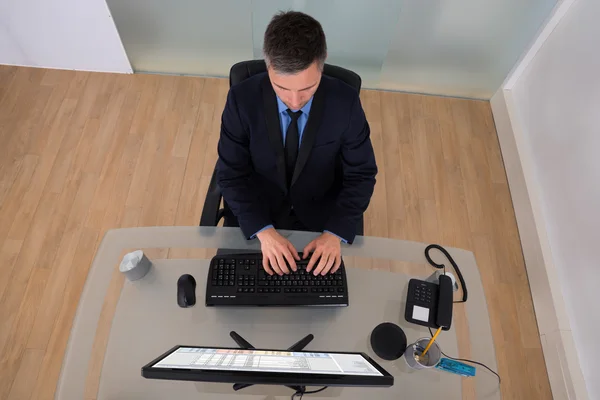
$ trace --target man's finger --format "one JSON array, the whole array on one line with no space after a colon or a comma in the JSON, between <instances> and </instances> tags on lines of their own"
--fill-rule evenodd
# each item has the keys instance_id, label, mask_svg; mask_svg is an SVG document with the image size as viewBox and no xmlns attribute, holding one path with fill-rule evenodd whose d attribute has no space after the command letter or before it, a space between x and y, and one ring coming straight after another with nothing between
<instances>
[{"instance_id":1,"label":"man's finger","mask_svg":"<svg viewBox=\"0 0 600 400\"><path fill-rule=\"evenodd\" d=\"M340 268L341 264L341 255L336 255L335 264L332 270L331 269L331 273L334 273Z\"/></svg>"},{"instance_id":2,"label":"man's finger","mask_svg":"<svg viewBox=\"0 0 600 400\"><path fill-rule=\"evenodd\" d=\"M310 252L315 251L316 247L316 242L317 241L313 240L303 249L303 259L305 259L309 256Z\"/></svg>"},{"instance_id":3,"label":"man's finger","mask_svg":"<svg viewBox=\"0 0 600 400\"><path fill-rule=\"evenodd\" d=\"M278 273L281 275L290 273L286 264L284 258L281 253L276 253L276 261L280 270L281 273Z\"/></svg>"},{"instance_id":4,"label":"man's finger","mask_svg":"<svg viewBox=\"0 0 600 400\"><path fill-rule=\"evenodd\" d=\"M269 260L267 256L263 253L263 260L262 258L263 267L267 274L272 275L273 275L273 272L269 265Z\"/></svg>"},{"instance_id":5,"label":"man's finger","mask_svg":"<svg viewBox=\"0 0 600 400\"><path fill-rule=\"evenodd\" d=\"M284 250L283 255L287 261L290 268L294 271L298 270L297 269L294 257L293 256L291 251L285 251ZM288 273L289 271L285 272Z\"/></svg>"},{"instance_id":6,"label":"man's finger","mask_svg":"<svg viewBox=\"0 0 600 400\"><path fill-rule=\"evenodd\" d=\"M273 254L272 253L269 257L269 259L270 265L274 272L279 275L282 275L282 273L277 262L276 256Z\"/></svg>"},{"instance_id":7,"label":"man's finger","mask_svg":"<svg viewBox=\"0 0 600 400\"><path fill-rule=\"evenodd\" d=\"M328 257L327 263L326 264L324 268L322 269L321 274L323 276L327 274L335 263L336 259L335 255L331 254Z\"/></svg>"},{"instance_id":8,"label":"man's finger","mask_svg":"<svg viewBox=\"0 0 600 400\"><path fill-rule=\"evenodd\" d=\"M315 265L316 262L318 261L321 254L321 250L315 250L315 251L312 255L307 266L307 272L310 272Z\"/></svg>"},{"instance_id":9,"label":"man's finger","mask_svg":"<svg viewBox=\"0 0 600 400\"><path fill-rule=\"evenodd\" d=\"M300 260L299 254L298 253L294 246L288 240L287 245L288 247L295 260Z\"/></svg>"},{"instance_id":10,"label":"man's finger","mask_svg":"<svg viewBox=\"0 0 600 400\"><path fill-rule=\"evenodd\" d=\"M315 276L319 275L327 263L328 261L329 255L327 254L322 254L319 262L316 268L315 269L314 274Z\"/></svg>"}]
</instances>

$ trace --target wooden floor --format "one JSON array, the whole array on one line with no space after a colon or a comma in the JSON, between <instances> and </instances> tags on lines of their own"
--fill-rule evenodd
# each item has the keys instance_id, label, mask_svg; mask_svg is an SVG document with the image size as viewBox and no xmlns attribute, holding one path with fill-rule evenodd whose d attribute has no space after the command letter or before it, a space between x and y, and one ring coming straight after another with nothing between
<instances>
[{"instance_id":1,"label":"wooden floor","mask_svg":"<svg viewBox=\"0 0 600 400\"><path fill-rule=\"evenodd\" d=\"M150 75L121 75L23 68L0 66L0 399L52 399L70 327L91 260L104 232L109 228L160 225L197 225L205 194L215 161L220 119L228 87L228 80ZM366 217L365 234L454 246L474 251L481 273L489 307L504 399L547 399L551 397L513 210L491 112L488 102L364 90L360 96L371 127L379 172L375 193Z\"/></svg>"}]
</instances>

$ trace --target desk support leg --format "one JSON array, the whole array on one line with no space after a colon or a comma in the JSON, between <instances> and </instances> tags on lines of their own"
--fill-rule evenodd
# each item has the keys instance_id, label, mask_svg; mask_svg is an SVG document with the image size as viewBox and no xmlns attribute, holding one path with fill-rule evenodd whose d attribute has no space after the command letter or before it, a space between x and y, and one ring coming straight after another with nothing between
<instances>
[{"instance_id":1,"label":"desk support leg","mask_svg":"<svg viewBox=\"0 0 600 400\"><path fill-rule=\"evenodd\" d=\"M240 335L236 331L231 331L230 334L231 337L241 349L255 349L255 347L247 341ZM305 337L294 344L287 349L289 351L301 351L314 339L314 335L310 334ZM239 384L237 383L233 385L233 390L237 391L254 385L251 384ZM305 390L305 387L301 386L286 386L297 392Z\"/></svg>"}]
</instances>

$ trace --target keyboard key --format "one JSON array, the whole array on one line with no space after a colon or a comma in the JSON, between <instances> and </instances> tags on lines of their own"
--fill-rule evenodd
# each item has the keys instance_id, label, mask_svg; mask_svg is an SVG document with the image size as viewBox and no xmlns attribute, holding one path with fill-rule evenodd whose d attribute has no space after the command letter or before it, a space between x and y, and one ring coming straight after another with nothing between
<instances>
[{"instance_id":1,"label":"keyboard key","mask_svg":"<svg viewBox=\"0 0 600 400\"><path fill-rule=\"evenodd\" d=\"M217 285L217 281L215 280L214 279L211 283L212 286L216 286Z\"/></svg>"},{"instance_id":2,"label":"keyboard key","mask_svg":"<svg viewBox=\"0 0 600 400\"><path fill-rule=\"evenodd\" d=\"M342 293L344 292L344 288L342 287L338 287L337 291L339 292L337 293Z\"/></svg>"},{"instance_id":3,"label":"keyboard key","mask_svg":"<svg viewBox=\"0 0 600 400\"><path fill-rule=\"evenodd\" d=\"M312 289L311 287L311 292L314 293L315 293L319 290L315 287L313 287Z\"/></svg>"},{"instance_id":4,"label":"keyboard key","mask_svg":"<svg viewBox=\"0 0 600 400\"><path fill-rule=\"evenodd\" d=\"M238 287L237 289L237 293L242 293L243 292L243 288Z\"/></svg>"},{"instance_id":5,"label":"keyboard key","mask_svg":"<svg viewBox=\"0 0 600 400\"><path fill-rule=\"evenodd\" d=\"M249 288L249 292L252 293L256 292L254 291L256 290L252 287L253 288Z\"/></svg>"},{"instance_id":6,"label":"keyboard key","mask_svg":"<svg viewBox=\"0 0 600 400\"><path fill-rule=\"evenodd\" d=\"M290 293L290 291L291 289L286 287L284 290L284 293Z\"/></svg>"},{"instance_id":7,"label":"keyboard key","mask_svg":"<svg viewBox=\"0 0 600 400\"><path fill-rule=\"evenodd\" d=\"M281 292L281 288L276 288L276 293L280 293Z\"/></svg>"}]
</instances>

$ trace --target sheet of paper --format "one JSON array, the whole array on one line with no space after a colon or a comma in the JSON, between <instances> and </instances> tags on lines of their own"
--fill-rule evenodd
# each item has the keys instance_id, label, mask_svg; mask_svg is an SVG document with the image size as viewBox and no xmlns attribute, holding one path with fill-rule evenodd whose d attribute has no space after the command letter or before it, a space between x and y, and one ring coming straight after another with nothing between
<instances>
[{"instance_id":1,"label":"sheet of paper","mask_svg":"<svg viewBox=\"0 0 600 400\"><path fill-rule=\"evenodd\" d=\"M418 306L414 306L413 309L412 318L416 320L421 320L419 321L427 322L429 319L429 309L427 308L422 307Z\"/></svg>"}]
</instances>

